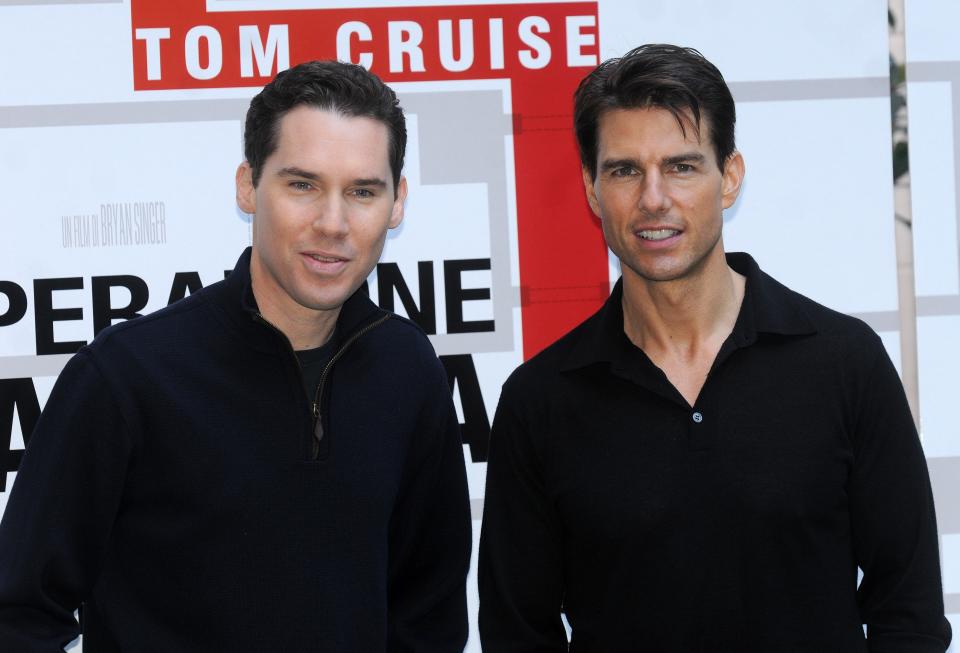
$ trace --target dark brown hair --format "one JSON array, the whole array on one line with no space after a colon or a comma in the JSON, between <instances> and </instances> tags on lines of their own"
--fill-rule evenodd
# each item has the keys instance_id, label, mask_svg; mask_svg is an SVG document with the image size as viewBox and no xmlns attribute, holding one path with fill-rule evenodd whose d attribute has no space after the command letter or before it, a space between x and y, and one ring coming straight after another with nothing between
<instances>
[{"instance_id":1,"label":"dark brown hair","mask_svg":"<svg viewBox=\"0 0 960 653\"><path fill-rule=\"evenodd\" d=\"M582 80L574 94L574 125L582 163L595 179L597 170L599 118L608 110L655 107L671 111L684 134L692 113L692 126L700 138L702 125L705 118L718 166L722 169L727 159L735 150L734 130L736 117L734 100L719 70L695 49L666 44L647 44L634 49L619 58L610 59L602 63Z\"/></svg>"},{"instance_id":2,"label":"dark brown hair","mask_svg":"<svg viewBox=\"0 0 960 653\"><path fill-rule=\"evenodd\" d=\"M246 117L244 135L244 155L252 170L253 185L258 183L264 162L276 150L280 121L287 112L298 106L304 105L335 112L346 117L368 117L384 123L389 132L388 155L395 190L399 181L403 164L407 136L404 116L395 93L375 75L358 65L333 61L310 61L281 72L252 99Z\"/></svg>"}]
</instances>

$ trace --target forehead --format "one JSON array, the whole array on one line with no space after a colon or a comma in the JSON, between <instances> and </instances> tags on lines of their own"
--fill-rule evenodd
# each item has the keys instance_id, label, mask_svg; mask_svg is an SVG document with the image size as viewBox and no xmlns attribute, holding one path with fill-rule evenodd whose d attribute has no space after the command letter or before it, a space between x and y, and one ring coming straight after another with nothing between
<instances>
[{"instance_id":1,"label":"forehead","mask_svg":"<svg viewBox=\"0 0 960 653\"><path fill-rule=\"evenodd\" d=\"M268 164L305 166L311 163L315 165L332 165L350 168L358 165L367 168L389 168L389 133L385 123L368 117L345 116L334 111L306 106L298 106L284 114L279 121L276 148L268 160Z\"/></svg>"},{"instance_id":2,"label":"forehead","mask_svg":"<svg viewBox=\"0 0 960 653\"><path fill-rule=\"evenodd\" d=\"M708 124L702 115L699 130L692 114L689 110L682 110L680 115L683 125L671 111L657 107L619 108L606 111L600 116L598 124L598 154L602 159L622 150L634 150L631 154L637 154L636 149L653 154L678 148L706 152L709 148Z\"/></svg>"}]
</instances>

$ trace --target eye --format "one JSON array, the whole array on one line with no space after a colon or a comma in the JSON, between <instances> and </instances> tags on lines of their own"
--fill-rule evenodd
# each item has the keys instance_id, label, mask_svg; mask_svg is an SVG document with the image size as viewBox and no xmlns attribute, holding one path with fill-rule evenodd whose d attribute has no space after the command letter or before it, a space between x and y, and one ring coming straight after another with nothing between
<instances>
[{"instance_id":1,"label":"eye","mask_svg":"<svg viewBox=\"0 0 960 653\"><path fill-rule=\"evenodd\" d=\"M690 164L686 163L678 163L673 166L675 171L682 174L686 174L694 171L694 166Z\"/></svg>"},{"instance_id":2,"label":"eye","mask_svg":"<svg viewBox=\"0 0 960 653\"><path fill-rule=\"evenodd\" d=\"M367 188L358 188L351 191L351 194L358 198L365 199L374 197L375 193L371 189Z\"/></svg>"},{"instance_id":3,"label":"eye","mask_svg":"<svg viewBox=\"0 0 960 653\"><path fill-rule=\"evenodd\" d=\"M613 169L610 173L612 177L625 177L632 176L636 174L636 170L632 167L628 166L622 166Z\"/></svg>"},{"instance_id":4,"label":"eye","mask_svg":"<svg viewBox=\"0 0 960 653\"><path fill-rule=\"evenodd\" d=\"M311 189L311 184L307 182L303 181L292 181L289 183L289 187L297 191L307 191Z\"/></svg>"}]
</instances>

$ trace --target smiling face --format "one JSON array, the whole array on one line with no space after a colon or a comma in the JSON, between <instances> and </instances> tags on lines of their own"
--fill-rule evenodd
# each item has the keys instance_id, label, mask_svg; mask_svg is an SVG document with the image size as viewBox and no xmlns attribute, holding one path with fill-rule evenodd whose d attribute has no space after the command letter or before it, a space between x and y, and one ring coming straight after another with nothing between
<instances>
[{"instance_id":1,"label":"smiling face","mask_svg":"<svg viewBox=\"0 0 960 653\"><path fill-rule=\"evenodd\" d=\"M379 260L387 232L402 221L407 182L403 178L394 192L388 154L388 129L382 122L366 117L344 117L334 112L301 105L292 109L280 121L276 150L265 160L257 187L253 186L250 164L244 162L237 171L237 203L243 211L254 214L251 271L255 296L263 314L275 324L291 320L306 322L323 314L335 316L346 299L357 290Z\"/></svg>"},{"instance_id":2,"label":"smiling face","mask_svg":"<svg viewBox=\"0 0 960 653\"><path fill-rule=\"evenodd\" d=\"M691 278L712 264L725 266L722 241L722 211L736 201L743 175L743 162L739 153L734 153L720 170L708 134L709 125L702 121L700 139L689 121L684 132L671 112L658 108L612 109L601 116L598 127L597 175L594 180L584 167L583 176L589 205L600 219L607 244L621 262L625 284L635 281L664 282Z\"/></svg>"}]
</instances>

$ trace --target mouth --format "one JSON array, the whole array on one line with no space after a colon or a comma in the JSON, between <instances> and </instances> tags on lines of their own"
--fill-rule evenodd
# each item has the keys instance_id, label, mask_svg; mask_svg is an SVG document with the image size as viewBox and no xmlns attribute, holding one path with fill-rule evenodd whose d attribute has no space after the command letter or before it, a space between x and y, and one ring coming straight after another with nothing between
<instances>
[{"instance_id":1,"label":"mouth","mask_svg":"<svg viewBox=\"0 0 960 653\"><path fill-rule=\"evenodd\" d=\"M303 252L302 257L309 268L315 272L328 274L340 272L346 266L350 259L333 254L322 252Z\"/></svg>"},{"instance_id":2,"label":"mouth","mask_svg":"<svg viewBox=\"0 0 960 653\"><path fill-rule=\"evenodd\" d=\"M349 260L342 257L332 255L320 254L309 253L305 253L305 257L306 256L316 261L323 263L334 263L345 262Z\"/></svg>"},{"instance_id":3,"label":"mouth","mask_svg":"<svg viewBox=\"0 0 960 653\"><path fill-rule=\"evenodd\" d=\"M636 231L635 234L640 238L644 240L657 242L666 240L678 236L681 232L680 230L665 228L660 228L656 229L647 229Z\"/></svg>"}]
</instances>

